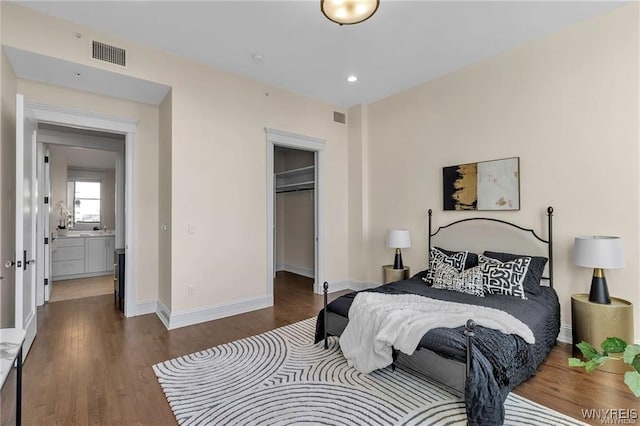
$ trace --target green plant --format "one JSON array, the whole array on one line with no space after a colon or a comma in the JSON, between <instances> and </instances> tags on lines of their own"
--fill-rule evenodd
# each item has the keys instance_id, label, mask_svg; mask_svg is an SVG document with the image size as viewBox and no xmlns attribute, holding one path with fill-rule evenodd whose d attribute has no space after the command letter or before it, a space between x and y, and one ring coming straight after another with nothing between
<instances>
[{"instance_id":1,"label":"green plant","mask_svg":"<svg viewBox=\"0 0 640 426\"><path fill-rule=\"evenodd\" d=\"M629 344L620 338L614 337L609 337L602 342L601 347L604 352L599 352L590 344L583 341L576 345L586 360L586 362L577 358L569 358L568 363L570 367L584 367L586 372L591 372L610 360L622 361L630 365L635 370L625 372L624 378L624 382L634 394L636 397L640 397L640 344Z\"/></svg>"}]
</instances>

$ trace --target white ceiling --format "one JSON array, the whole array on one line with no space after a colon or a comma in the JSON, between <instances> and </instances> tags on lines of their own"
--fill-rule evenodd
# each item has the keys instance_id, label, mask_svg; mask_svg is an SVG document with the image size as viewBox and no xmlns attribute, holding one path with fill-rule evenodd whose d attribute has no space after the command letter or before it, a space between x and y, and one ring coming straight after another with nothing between
<instances>
[{"instance_id":1,"label":"white ceiling","mask_svg":"<svg viewBox=\"0 0 640 426\"><path fill-rule=\"evenodd\" d=\"M79 64L23 50L5 46L4 50L17 76L21 78L100 94L155 105L159 105L171 88L165 85Z\"/></svg>"},{"instance_id":2,"label":"white ceiling","mask_svg":"<svg viewBox=\"0 0 640 426\"><path fill-rule=\"evenodd\" d=\"M372 102L440 76L617 7L624 2L604 1L494 1L424 1L382 0L377 13L368 21L352 26L340 26L327 20L321 13L318 0L278 1L256 1L22 1L21 5L197 61L342 107ZM359 77L358 83L349 84L344 79L352 73ZM257 53L264 57L263 63L256 63L251 57Z\"/></svg>"},{"instance_id":3,"label":"white ceiling","mask_svg":"<svg viewBox=\"0 0 640 426\"><path fill-rule=\"evenodd\" d=\"M69 146L57 145L49 145L51 158L65 158L67 162L68 167L88 169L115 169L116 161L116 153L114 152L86 148Z\"/></svg>"}]
</instances>

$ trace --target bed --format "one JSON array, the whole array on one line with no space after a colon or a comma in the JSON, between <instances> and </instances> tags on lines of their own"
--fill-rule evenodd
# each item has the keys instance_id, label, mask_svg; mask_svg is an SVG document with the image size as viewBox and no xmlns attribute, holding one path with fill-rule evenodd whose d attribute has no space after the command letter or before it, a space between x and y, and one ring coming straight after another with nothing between
<instances>
[{"instance_id":1,"label":"bed","mask_svg":"<svg viewBox=\"0 0 640 426\"><path fill-rule=\"evenodd\" d=\"M546 210L546 220L541 220L541 228L547 227L547 238L542 238L532 229L499 219L482 217L464 218L433 229L433 212L429 209L428 218L429 224L428 239L430 268L408 279L366 290L345 295L328 304L325 284L325 306L318 316L316 330L316 342L334 337L340 337L349 323L349 311L360 293L376 293L387 295L418 295L454 304L465 304L470 310L492 308L508 314L527 326L535 337L535 343L527 343L523 337L505 333L477 324L471 316L465 324L454 328L438 327L430 330L420 338L417 349L410 356L393 348L391 369L397 366L408 368L433 379L464 397L469 425L503 424L504 418L504 401L512 389L532 376L556 343L560 325L560 308L556 292L553 288L553 259L552 226L553 209L549 206ZM453 291L432 275L451 268L441 264L443 254L449 258L457 256L459 274L484 272L482 285L486 292L481 297L473 291ZM520 287L509 288L506 295L502 290L496 292L491 289L493 268L496 264L499 276L502 268L515 267L528 263L519 279ZM474 265L475 259L467 254L463 260L458 254L463 252L478 254L478 266ZM369 294L358 298L373 297Z\"/></svg>"}]
</instances>

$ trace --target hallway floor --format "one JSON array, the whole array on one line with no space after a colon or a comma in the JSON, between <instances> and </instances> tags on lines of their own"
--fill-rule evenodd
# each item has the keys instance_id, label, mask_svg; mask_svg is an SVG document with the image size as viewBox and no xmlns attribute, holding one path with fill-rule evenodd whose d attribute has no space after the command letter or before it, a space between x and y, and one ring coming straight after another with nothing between
<instances>
[{"instance_id":1,"label":"hallway floor","mask_svg":"<svg viewBox=\"0 0 640 426\"><path fill-rule=\"evenodd\" d=\"M114 292L114 280L112 275L106 275L97 277L83 278L68 280L54 281L49 302L55 302L111 294Z\"/></svg>"}]
</instances>

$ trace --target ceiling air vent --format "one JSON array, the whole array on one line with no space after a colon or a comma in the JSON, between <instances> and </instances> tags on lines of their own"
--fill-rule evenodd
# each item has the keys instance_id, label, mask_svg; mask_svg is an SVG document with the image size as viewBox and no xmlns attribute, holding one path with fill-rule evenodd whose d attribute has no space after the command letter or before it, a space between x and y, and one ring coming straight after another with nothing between
<instances>
[{"instance_id":1,"label":"ceiling air vent","mask_svg":"<svg viewBox=\"0 0 640 426\"><path fill-rule=\"evenodd\" d=\"M346 117L345 113L334 111L333 114L333 120L338 123L345 124L346 122Z\"/></svg>"},{"instance_id":2,"label":"ceiling air vent","mask_svg":"<svg viewBox=\"0 0 640 426\"><path fill-rule=\"evenodd\" d=\"M124 49L120 48L100 42L94 40L92 43L92 57L95 59L123 66L126 66L126 52Z\"/></svg>"}]
</instances>

